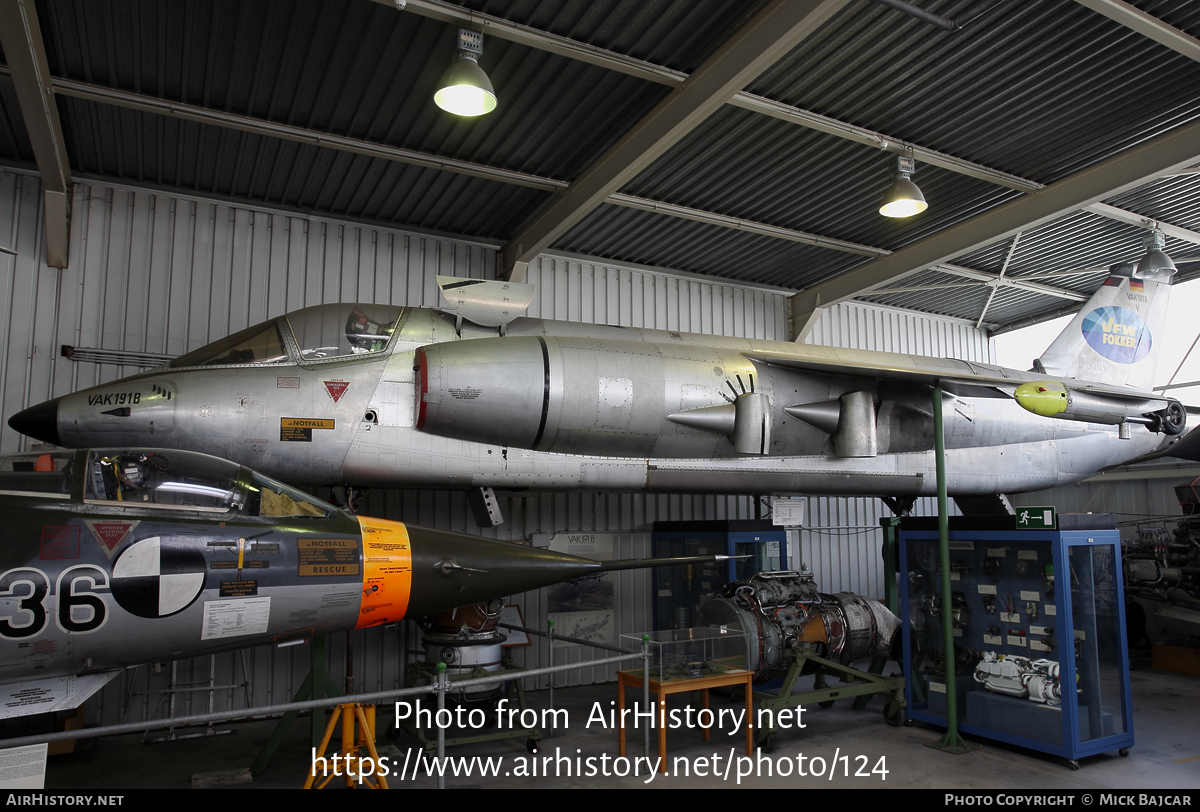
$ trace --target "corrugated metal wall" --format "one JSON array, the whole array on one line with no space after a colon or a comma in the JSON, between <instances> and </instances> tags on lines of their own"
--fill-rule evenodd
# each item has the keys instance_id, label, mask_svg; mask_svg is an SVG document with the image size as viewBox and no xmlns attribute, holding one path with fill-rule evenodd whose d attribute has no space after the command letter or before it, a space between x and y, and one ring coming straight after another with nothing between
<instances>
[{"instance_id":1,"label":"corrugated metal wall","mask_svg":"<svg viewBox=\"0 0 1200 812\"><path fill-rule=\"evenodd\" d=\"M1179 476L1138 480L1130 479L1105 482L1083 482L1035 492L1014 495L1012 499L1014 506L1030 506L1053 505L1059 513L1114 513L1123 539L1137 538L1139 525L1147 527L1156 526L1174 530L1176 520L1183 515L1174 491L1174 486L1188 482L1195 476L1182 471Z\"/></svg>"}]
</instances>

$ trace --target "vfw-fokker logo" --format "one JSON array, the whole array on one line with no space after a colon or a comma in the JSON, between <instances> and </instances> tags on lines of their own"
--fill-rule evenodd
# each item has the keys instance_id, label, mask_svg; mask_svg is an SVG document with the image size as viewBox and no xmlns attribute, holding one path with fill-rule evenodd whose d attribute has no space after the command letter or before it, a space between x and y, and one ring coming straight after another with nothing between
<instances>
[{"instance_id":1,"label":"vfw-fokker logo","mask_svg":"<svg viewBox=\"0 0 1200 812\"><path fill-rule=\"evenodd\" d=\"M1082 321L1082 333L1089 346L1104 357L1117 363L1131 364L1141 360L1151 351L1152 337L1144 321L1133 311L1118 306L1105 306L1092 311Z\"/></svg>"}]
</instances>

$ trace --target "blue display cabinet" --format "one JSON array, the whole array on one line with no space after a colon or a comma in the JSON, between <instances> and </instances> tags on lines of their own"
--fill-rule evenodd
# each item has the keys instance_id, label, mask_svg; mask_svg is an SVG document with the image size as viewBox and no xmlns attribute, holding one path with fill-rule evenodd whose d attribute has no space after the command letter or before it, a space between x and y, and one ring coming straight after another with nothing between
<instances>
[{"instance_id":1,"label":"blue display cabinet","mask_svg":"<svg viewBox=\"0 0 1200 812\"><path fill-rule=\"evenodd\" d=\"M1000 523L1014 524L1013 518L969 519L950 520L950 561L958 726L961 731L1063 757L1073 765L1082 757L1115 750L1126 756L1134 743L1119 534L1115 529L1025 531L999 528ZM925 520L905 521L900 528L900 586L908 718L935 724L946 725L946 696L938 531Z\"/></svg>"},{"instance_id":2,"label":"blue display cabinet","mask_svg":"<svg viewBox=\"0 0 1200 812\"><path fill-rule=\"evenodd\" d=\"M722 594L722 589L728 581L747 579L760 572L783 570L787 568L787 531L765 519L691 522L656 522L653 527L652 544L654 557L674 557L704 555L725 555L750 557L709 564L681 565L653 568L655 629L689 628L698 622L700 602L710 594Z\"/></svg>"}]
</instances>

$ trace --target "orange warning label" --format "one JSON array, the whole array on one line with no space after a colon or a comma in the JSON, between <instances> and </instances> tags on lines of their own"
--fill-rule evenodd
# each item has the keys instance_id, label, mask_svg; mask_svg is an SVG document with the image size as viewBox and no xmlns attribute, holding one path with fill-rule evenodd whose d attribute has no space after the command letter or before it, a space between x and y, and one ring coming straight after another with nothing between
<instances>
[{"instance_id":1,"label":"orange warning label","mask_svg":"<svg viewBox=\"0 0 1200 812\"><path fill-rule=\"evenodd\" d=\"M363 567L363 594L357 628L399 621L404 617L408 605L411 589L412 561L411 550L407 529L402 523L360 516L358 520L362 531Z\"/></svg>"}]
</instances>

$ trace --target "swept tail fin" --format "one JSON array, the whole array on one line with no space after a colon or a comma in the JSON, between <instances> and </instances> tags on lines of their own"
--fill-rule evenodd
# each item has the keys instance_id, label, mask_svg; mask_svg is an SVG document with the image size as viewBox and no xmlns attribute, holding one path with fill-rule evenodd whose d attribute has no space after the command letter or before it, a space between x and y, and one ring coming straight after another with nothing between
<instances>
[{"instance_id":1,"label":"swept tail fin","mask_svg":"<svg viewBox=\"0 0 1200 812\"><path fill-rule=\"evenodd\" d=\"M1173 271L1139 275L1131 262L1112 266L1109 276L1034 365L1037 370L1055 376L1136 388L1145 392L1151 388L1162 344Z\"/></svg>"}]
</instances>

